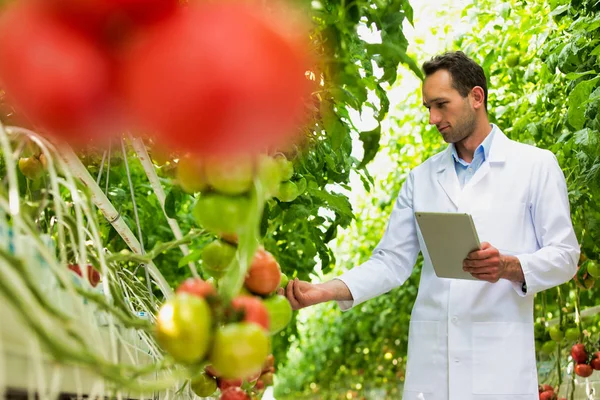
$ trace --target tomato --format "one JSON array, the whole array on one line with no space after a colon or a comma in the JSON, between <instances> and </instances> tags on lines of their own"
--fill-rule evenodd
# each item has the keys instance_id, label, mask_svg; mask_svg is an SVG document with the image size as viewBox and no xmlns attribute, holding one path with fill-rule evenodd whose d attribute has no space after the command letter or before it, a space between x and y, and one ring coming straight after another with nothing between
<instances>
[{"instance_id":1,"label":"tomato","mask_svg":"<svg viewBox=\"0 0 600 400\"><path fill-rule=\"evenodd\" d=\"M567 328L565 332L565 336L568 341L573 342L578 340L580 335L579 329L576 327L569 327L571 328Z\"/></svg>"},{"instance_id":2,"label":"tomato","mask_svg":"<svg viewBox=\"0 0 600 400\"><path fill-rule=\"evenodd\" d=\"M195 205L193 211L193 215L198 223L204 228L216 234L221 234L225 233L229 234L239 232L244 226L247 220L250 207L250 199L244 196L231 196L214 193L208 193L200 196Z\"/></svg>"},{"instance_id":3,"label":"tomato","mask_svg":"<svg viewBox=\"0 0 600 400\"><path fill-rule=\"evenodd\" d=\"M514 54L509 54L506 58L506 65L511 68L512 68L518 65L519 64L520 56L518 53L512 53Z\"/></svg>"},{"instance_id":4,"label":"tomato","mask_svg":"<svg viewBox=\"0 0 600 400\"><path fill-rule=\"evenodd\" d=\"M540 390L538 391L542 392L546 391L550 391L554 392L554 388L551 386L547 384L545 384L539 387Z\"/></svg>"},{"instance_id":5,"label":"tomato","mask_svg":"<svg viewBox=\"0 0 600 400\"><path fill-rule=\"evenodd\" d=\"M208 397L212 395L217 389L217 380L213 377L205 373L203 373L198 377L191 381L191 387L192 390L197 396L202 397Z\"/></svg>"},{"instance_id":6,"label":"tomato","mask_svg":"<svg viewBox=\"0 0 600 400\"><path fill-rule=\"evenodd\" d=\"M233 323L217 328L209 358L213 367L220 377L228 379L243 379L248 376L261 370L263 363L269 352L269 343L267 335L263 329L255 324L244 322L239 323Z\"/></svg>"},{"instance_id":7,"label":"tomato","mask_svg":"<svg viewBox=\"0 0 600 400\"><path fill-rule=\"evenodd\" d=\"M257 160L256 165L257 175L261 182L265 187L267 191L271 196L277 193L281 179L281 171L278 163L272 158L266 155L260 155Z\"/></svg>"},{"instance_id":8,"label":"tomato","mask_svg":"<svg viewBox=\"0 0 600 400\"><path fill-rule=\"evenodd\" d=\"M591 277L587 270L587 264L578 267L578 271L574 277L575 282L580 288L585 290L593 287L595 283L595 278Z\"/></svg>"},{"instance_id":9,"label":"tomato","mask_svg":"<svg viewBox=\"0 0 600 400\"><path fill-rule=\"evenodd\" d=\"M572 345L571 351L571 355L574 361L578 364L585 363L587 360L588 355L587 355L584 344L579 343Z\"/></svg>"},{"instance_id":10,"label":"tomato","mask_svg":"<svg viewBox=\"0 0 600 400\"><path fill-rule=\"evenodd\" d=\"M87 275L89 283L93 287L97 286L101 278L99 271L91 265L87 265ZM68 264L68 268L77 274L78 276L83 277L83 274L80 265L76 264Z\"/></svg>"},{"instance_id":11,"label":"tomato","mask_svg":"<svg viewBox=\"0 0 600 400\"><path fill-rule=\"evenodd\" d=\"M206 282L199 278L188 278L177 288L176 293L186 293L190 294L204 298L211 295L216 295L216 289L210 283Z\"/></svg>"},{"instance_id":12,"label":"tomato","mask_svg":"<svg viewBox=\"0 0 600 400\"><path fill-rule=\"evenodd\" d=\"M587 266L587 270L590 276L596 279L600 278L600 264L593 260L588 260Z\"/></svg>"},{"instance_id":13,"label":"tomato","mask_svg":"<svg viewBox=\"0 0 600 400\"><path fill-rule=\"evenodd\" d=\"M244 311L243 320L247 322L254 323L269 331L269 313L266 307L258 298L250 296L238 296L232 300L232 309Z\"/></svg>"},{"instance_id":14,"label":"tomato","mask_svg":"<svg viewBox=\"0 0 600 400\"><path fill-rule=\"evenodd\" d=\"M261 376L260 380L262 380L265 386L271 386L273 383L273 373L269 372L262 375Z\"/></svg>"},{"instance_id":15,"label":"tomato","mask_svg":"<svg viewBox=\"0 0 600 400\"><path fill-rule=\"evenodd\" d=\"M278 191L275 197L282 202L292 202L298 197L299 193L297 185L292 181L287 181L280 183Z\"/></svg>"},{"instance_id":16,"label":"tomato","mask_svg":"<svg viewBox=\"0 0 600 400\"><path fill-rule=\"evenodd\" d=\"M271 253L261 248L255 253L253 261L249 268L245 281L246 287L253 293L261 295L267 295L275 291L278 287L280 282L281 276L279 265Z\"/></svg>"},{"instance_id":17,"label":"tomato","mask_svg":"<svg viewBox=\"0 0 600 400\"><path fill-rule=\"evenodd\" d=\"M35 180L42 176L44 171L44 167L41 161L37 158L33 156L28 157L21 157L18 161L18 168L23 175L27 178L31 180Z\"/></svg>"},{"instance_id":18,"label":"tomato","mask_svg":"<svg viewBox=\"0 0 600 400\"><path fill-rule=\"evenodd\" d=\"M231 387L224 391L221 395L220 400L249 400L251 399L249 395L242 389L238 387Z\"/></svg>"},{"instance_id":19,"label":"tomato","mask_svg":"<svg viewBox=\"0 0 600 400\"><path fill-rule=\"evenodd\" d=\"M207 303L203 298L185 293L179 293L162 305L157 316L156 329L156 338L161 347L165 350L177 361L183 363L195 363L201 361L207 353L212 335L212 318L211 311Z\"/></svg>"},{"instance_id":20,"label":"tomato","mask_svg":"<svg viewBox=\"0 0 600 400\"><path fill-rule=\"evenodd\" d=\"M238 235L234 233L222 233L221 235L220 233L220 238L224 241L228 243L233 245L237 245L238 243Z\"/></svg>"},{"instance_id":21,"label":"tomato","mask_svg":"<svg viewBox=\"0 0 600 400\"><path fill-rule=\"evenodd\" d=\"M274 367L275 359L273 354L269 354L266 359L263 365L263 372L268 372L272 366L273 367Z\"/></svg>"},{"instance_id":22,"label":"tomato","mask_svg":"<svg viewBox=\"0 0 600 400\"><path fill-rule=\"evenodd\" d=\"M233 246L220 240L215 240L204 247L202 251L202 269L211 276L217 279L221 278L226 273L230 267L231 263L235 257L237 249Z\"/></svg>"},{"instance_id":23,"label":"tomato","mask_svg":"<svg viewBox=\"0 0 600 400\"><path fill-rule=\"evenodd\" d=\"M218 384L218 388L222 391L224 391L231 387L241 387L243 383L243 379L228 379L218 378L217 380Z\"/></svg>"},{"instance_id":24,"label":"tomato","mask_svg":"<svg viewBox=\"0 0 600 400\"><path fill-rule=\"evenodd\" d=\"M167 17L173 13L177 6L177 0L38 0L45 6L68 23L97 37L113 41L121 39L131 31L136 25L153 23Z\"/></svg>"},{"instance_id":25,"label":"tomato","mask_svg":"<svg viewBox=\"0 0 600 400\"><path fill-rule=\"evenodd\" d=\"M268 311L268 314L270 322L270 333L273 334L278 333L288 325L292 318L292 308L286 297L281 295L274 295L264 300L263 303Z\"/></svg>"},{"instance_id":26,"label":"tomato","mask_svg":"<svg viewBox=\"0 0 600 400\"><path fill-rule=\"evenodd\" d=\"M556 350L557 344L555 341L549 340L542 345L541 351L543 354L550 355Z\"/></svg>"},{"instance_id":27,"label":"tomato","mask_svg":"<svg viewBox=\"0 0 600 400\"><path fill-rule=\"evenodd\" d=\"M575 367L575 374L582 377L586 378L592 375L593 371L592 367L590 365L584 364L577 364Z\"/></svg>"},{"instance_id":28,"label":"tomato","mask_svg":"<svg viewBox=\"0 0 600 400\"><path fill-rule=\"evenodd\" d=\"M554 400L556 399L556 395L554 391L552 390L553 391L548 390L548 391L541 392L539 395L539 399L542 400Z\"/></svg>"},{"instance_id":29,"label":"tomato","mask_svg":"<svg viewBox=\"0 0 600 400\"><path fill-rule=\"evenodd\" d=\"M207 181L216 191L226 194L233 195L241 194L249 191L253 183L253 161L247 157L241 157L233 159L222 159L220 160L212 159L206 162L205 169L205 173Z\"/></svg>"},{"instance_id":30,"label":"tomato","mask_svg":"<svg viewBox=\"0 0 600 400\"><path fill-rule=\"evenodd\" d=\"M561 330L560 326L553 326L548 329L548 331L550 336L554 341L559 342L563 339L565 335L563 331Z\"/></svg>"},{"instance_id":31,"label":"tomato","mask_svg":"<svg viewBox=\"0 0 600 400\"><path fill-rule=\"evenodd\" d=\"M279 287L284 289L286 288L288 283L289 283L289 279L287 275L285 273L281 273L281 277Z\"/></svg>"},{"instance_id":32,"label":"tomato","mask_svg":"<svg viewBox=\"0 0 600 400\"><path fill-rule=\"evenodd\" d=\"M195 158L188 156L184 156L177 163L176 177L178 185L186 192L192 194L205 190L208 186L204 175L204 171L202 162Z\"/></svg>"},{"instance_id":33,"label":"tomato","mask_svg":"<svg viewBox=\"0 0 600 400\"><path fill-rule=\"evenodd\" d=\"M590 363L591 367L595 370L600 370L600 351L598 351L593 354L592 359Z\"/></svg>"},{"instance_id":34,"label":"tomato","mask_svg":"<svg viewBox=\"0 0 600 400\"><path fill-rule=\"evenodd\" d=\"M149 30L134 44L123 61L122 87L126 101L143 130L157 133L157 139L173 147L206 156L227 156L260 152L271 146L287 145L301 131L297 126L304 114L304 100L310 93L310 81L305 78L308 62L306 46L308 34L297 29L293 37L265 9L257 2L228 1L224 2L190 2L185 9Z\"/></svg>"},{"instance_id":35,"label":"tomato","mask_svg":"<svg viewBox=\"0 0 600 400\"><path fill-rule=\"evenodd\" d=\"M281 181L289 181L292 177L294 173L293 163L286 158L282 153L277 153L274 158L279 167L281 176Z\"/></svg>"},{"instance_id":36,"label":"tomato","mask_svg":"<svg viewBox=\"0 0 600 400\"><path fill-rule=\"evenodd\" d=\"M17 109L28 117L33 123L71 142L81 143L91 133L106 135L111 130L101 112L105 111L110 94L112 74L109 58L89 40L68 26L53 18L38 7L36 3L19 2L3 11L0 21L0 79L9 99L13 101Z\"/></svg>"}]
</instances>

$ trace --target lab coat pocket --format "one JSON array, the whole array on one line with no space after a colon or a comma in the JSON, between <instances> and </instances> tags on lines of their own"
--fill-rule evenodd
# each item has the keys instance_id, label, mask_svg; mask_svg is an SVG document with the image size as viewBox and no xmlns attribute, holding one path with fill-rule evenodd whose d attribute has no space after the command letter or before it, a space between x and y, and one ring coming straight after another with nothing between
<instances>
[{"instance_id":1,"label":"lab coat pocket","mask_svg":"<svg viewBox=\"0 0 600 400\"><path fill-rule=\"evenodd\" d=\"M406 391L413 391L419 393L431 393L434 389L435 377L439 369L442 368L442 363L438 354L440 347L440 336L439 331L440 327L440 323L436 321L410 321L406 374L405 385L404 387Z\"/></svg>"},{"instance_id":2,"label":"lab coat pocket","mask_svg":"<svg viewBox=\"0 0 600 400\"><path fill-rule=\"evenodd\" d=\"M485 209L475 209L473 212L473 220L481 242L488 242L502 253L507 254L518 254L526 249L529 237L528 233L531 227L531 222L526 203L515 202L492 207Z\"/></svg>"},{"instance_id":3,"label":"lab coat pocket","mask_svg":"<svg viewBox=\"0 0 600 400\"><path fill-rule=\"evenodd\" d=\"M473 342L473 393L487 395L515 395L536 393L537 381L533 341L530 324L515 322L481 322L473 324L472 338Z\"/></svg>"}]
</instances>

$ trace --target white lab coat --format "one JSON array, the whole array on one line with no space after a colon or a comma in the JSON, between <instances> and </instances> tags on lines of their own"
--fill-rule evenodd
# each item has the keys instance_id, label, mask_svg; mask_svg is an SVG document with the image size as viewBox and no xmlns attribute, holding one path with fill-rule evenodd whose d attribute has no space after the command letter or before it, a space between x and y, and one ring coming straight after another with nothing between
<instances>
[{"instance_id":1,"label":"white lab coat","mask_svg":"<svg viewBox=\"0 0 600 400\"><path fill-rule=\"evenodd\" d=\"M418 294L411 317L406 375L403 400L538 400L533 324L533 294L569 281L575 273L579 255L579 246L572 227L567 191L564 176L552 152L509 140L498 128L494 135L488 157L462 190L455 169L450 147L429 159L410 173L396 201L385 234L367 262L343 274L340 278L350 288L354 301L339 303L342 309L348 309L404 283L411 273L419 251L423 251L424 259ZM503 280L496 283L438 278L435 274L414 217L415 211L464 212L472 214L480 240L489 242L504 254L514 255L519 258L527 285L527 293L523 293L521 284Z\"/></svg>"}]
</instances>

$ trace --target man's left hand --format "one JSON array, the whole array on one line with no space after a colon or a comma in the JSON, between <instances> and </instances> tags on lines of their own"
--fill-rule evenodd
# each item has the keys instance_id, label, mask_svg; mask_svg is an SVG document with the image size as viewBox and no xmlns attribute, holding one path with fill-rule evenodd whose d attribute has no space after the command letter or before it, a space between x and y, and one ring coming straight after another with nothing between
<instances>
[{"instance_id":1,"label":"man's left hand","mask_svg":"<svg viewBox=\"0 0 600 400\"><path fill-rule=\"evenodd\" d=\"M471 274L475 278L493 283L504 277L506 268L505 256L500 254L499 250L487 242L483 242L480 249L469 253L467 257L463 262L463 269Z\"/></svg>"}]
</instances>

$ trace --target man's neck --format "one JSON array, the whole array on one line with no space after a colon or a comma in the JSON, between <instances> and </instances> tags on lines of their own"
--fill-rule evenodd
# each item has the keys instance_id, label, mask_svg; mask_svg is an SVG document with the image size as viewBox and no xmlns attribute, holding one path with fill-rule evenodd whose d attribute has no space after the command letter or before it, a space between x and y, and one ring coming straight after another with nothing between
<instances>
[{"instance_id":1,"label":"man's neck","mask_svg":"<svg viewBox=\"0 0 600 400\"><path fill-rule=\"evenodd\" d=\"M473 133L468 136L464 139L458 142L454 143L458 156L463 160L468 163L472 162L475 152L478 147L492 131L492 128L487 118L481 118L479 123L477 124Z\"/></svg>"}]
</instances>

